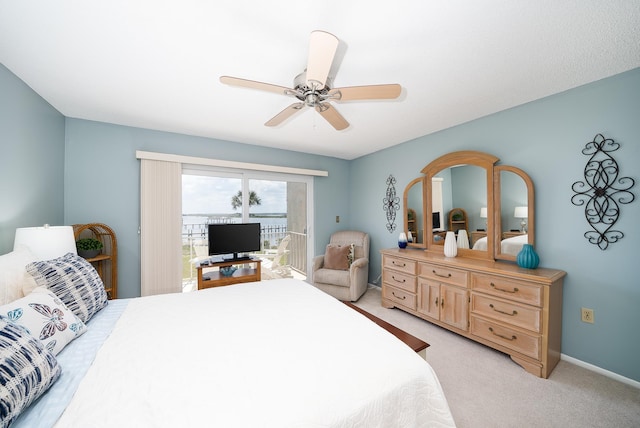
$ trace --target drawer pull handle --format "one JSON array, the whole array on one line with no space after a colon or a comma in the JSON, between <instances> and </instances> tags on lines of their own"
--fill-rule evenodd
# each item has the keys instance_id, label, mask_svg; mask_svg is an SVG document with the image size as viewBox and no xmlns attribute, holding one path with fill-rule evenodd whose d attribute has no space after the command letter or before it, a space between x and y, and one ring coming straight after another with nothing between
<instances>
[{"instance_id":1,"label":"drawer pull handle","mask_svg":"<svg viewBox=\"0 0 640 428\"><path fill-rule=\"evenodd\" d=\"M444 305L444 298L442 298L441 301L441 306L443 309Z\"/></svg>"},{"instance_id":2,"label":"drawer pull handle","mask_svg":"<svg viewBox=\"0 0 640 428\"><path fill-rule=\"evenodd\" d=\"M393 278L396 282L405 283L406 281L406 279L404 279L400 280L396 278L396 277L392 275L392 280Z\"/></svg>"},{"instance_id":3,"label":"drawer pull handle","mask_svg":"<svg viewBox=\"0 0 640 428\"><path fill-rule=\"evenodd\" d=\"M448 275L443 275L438 273L434 270L432 270L433 274L439 277L446 278L450 278L452 276L451 273L446 274Z\"/></svg>"},{"instance_id":4,"label":"drawer pull handle","mask_svg":"<svg viewBox=\"0 0 640 428\"><path fill-rule=\"evenodd\" d=\"M512 341L517 339L518 338L514 335L510 336L512 337L510 338L500 334L495 333L492 327L489 327L489 329L494 335L504 339L507 340Z\"/></svg>"},{"instance_id":5,"label":"drawer pull handle","mask_svg":"<svg viewBox=\"0 0 640 428\"><path fill-rule=\"evenodd\" d=\"M508 313L508 312L496 309L493 304L488 305L496 312L504 314L509 316L513 316L517 315L517 311L515 310L512 311L512 313Z\"/></svg>"},{"instance_id":6,"label":"drawer pull handle","mask_svg":"<svg viewBox=\"0 0 640 428\"><path fill-rule=\"evenodd\" d=\"M435 302L435 304L437 307L439 302L437 301L440 300L436 297Z\"/></svg>"},{"instance_id":7,"label":"drawer pull handle","mask_svg":"<svg viewBox=\"0 0 640 428\"><path fill-rule=\"evenodd\" d=\"M516 287L515 286L513 290L510 290L499 288L492 282L491 281L490 286L495 288L498 292L499 291L510 293L516 293L520 290Z\"/></svg>"},{"instance_id":8,"label":"drawer pull handle","mask_svg":"<svg viewBox=\"0 0 640 428\"><path fill-rule=\"evenodd\" d=\"M406 296L398 296L395 294L396 293L392 291L392 295L397 298L403 300L407 299L406 298Z\"/></svg>"},{"instance_id":9,"label":"drawer pull handle","mask_svg":"<svg viewBox=\"0 0 640 428\"><path fill-rule=\"evenodd\" d=\"M392 264L396 266L403 267L407 266L406 265L406 263L402 262L404 263L397 263L396 261L392 261Z\"/></svg>"}]
</instances>

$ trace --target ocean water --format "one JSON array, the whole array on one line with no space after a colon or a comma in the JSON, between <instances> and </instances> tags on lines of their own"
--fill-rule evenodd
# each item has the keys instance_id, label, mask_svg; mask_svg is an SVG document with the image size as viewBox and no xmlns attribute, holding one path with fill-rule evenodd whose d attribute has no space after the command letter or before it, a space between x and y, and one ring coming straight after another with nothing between
<instances>
[{"instance_id":1,"label":"ocean water","mask_svg":"<svg viewBox=\"0 0 640 428\"><path fill-rule=\"evenodd\" d=\"M242 221L240 217L221 214L222 215L201 216L183 215L182 218L183 230L187 227L193 228L193 225L206 225L211 217L215 223L238 223ZM282 217L278 217L271 215L264 217L251 217L250 222L258 222L262 225L285 225L286 227L287 221L286 214L282 213Z\"/></svg>"},{"instance_id":2,"label":"ocean water","mask_svg":"<svg viewBox=\"0 0 640 428\"><path fill-rule=\"evenodd\" d=\"M275 217L272 215L265 217L252 217L250 222L258 222L261 224L262 234L264 239L271 239L274 243L285 236L287 229L287 221L286 214L281 214L286 217ZM182 232L184 244L188 242L190 237L193 239L205 239L207 236L207 225L210 218L215 216L197 216L183 215L182 220ZM236 217L221 215L216 215L213 222L220 223L238 223L242 221L240 217Z\"/></svg>"}]
</instances>

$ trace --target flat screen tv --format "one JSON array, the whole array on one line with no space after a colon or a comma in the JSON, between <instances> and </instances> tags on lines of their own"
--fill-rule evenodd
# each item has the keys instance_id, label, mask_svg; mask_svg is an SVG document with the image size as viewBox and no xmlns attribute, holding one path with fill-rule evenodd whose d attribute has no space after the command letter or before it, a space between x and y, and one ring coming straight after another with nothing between
<instances>
[{"instance_id":1,"label":"flat screen tv","mask_svg":"<svg viewBox=\"0 0 640 428\"><path fill-rule=\"evenodd\" d=\"M241 260L250 258L245 254L254 251L258 251L261 249L260 240L260 223L230 223L226 224L208 224L208 233L209 255L222 255L223 260Z\"/></svg>"},{"instance_id":2,"label":"flat screen tv","mask_svg":"<svg viewBox=\"0 0 640 428\"><path fill-rule=\"evenodd\" d=\"M441 227L440 222L440 213L438 212L433 212L432 215L432 229L438 229Z\"/></svg>"}]
</instances>

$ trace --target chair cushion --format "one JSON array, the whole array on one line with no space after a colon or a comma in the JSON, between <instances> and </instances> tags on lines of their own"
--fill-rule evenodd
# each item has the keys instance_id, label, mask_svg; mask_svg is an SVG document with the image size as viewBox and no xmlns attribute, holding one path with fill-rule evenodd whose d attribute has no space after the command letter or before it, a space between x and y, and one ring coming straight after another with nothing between
<instances>
[{"instance_id":1,"label":"chair cushion","mask_svg":"<svg viewBox=\"0 0 640 428\"><path fill-rule=\"evenodd\" d=\"M348 270L350 265L351 245L342 245L330 244L327 245L324 257L324 263L323 267L326 269L341 270Z\"/></svg>"},{"instance_id":2,"label":"chair cushion","mask_svg":"<svg viewBox=\"0 0 640 428\"><path fill-rule=\"evenodd\" d=\"M317 270L313 273L313 283L320 283L336 285L338 286L349 287L350 276L348 270L339 270L322 268Z\"/></svg>"}]
</instances>

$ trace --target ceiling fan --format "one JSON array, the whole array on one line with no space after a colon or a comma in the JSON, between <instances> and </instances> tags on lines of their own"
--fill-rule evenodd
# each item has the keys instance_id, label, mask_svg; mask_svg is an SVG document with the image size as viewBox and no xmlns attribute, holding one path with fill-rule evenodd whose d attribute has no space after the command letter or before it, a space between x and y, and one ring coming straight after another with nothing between
<instances>
[{"instance_id":1,"label":"ceiling fan","mask_svg":"<svg viewBox=\"0 0 640 428\"><path fill-rule=\"evenodd\" d=\"M307 66L304 72L295 77L293 88L289 88L281 86L228 76L221 76L220 81L224 84L272 92L292 97L298 100L266 122L265 126L277 126L306 107L312 107L337 130L342 130L348 127L349 123L343 117L329 102L336 101L370 100L379 99L396 99L400 94L402 89L399 84L388 84L332 88L332 79L328 76L339 42L338 38L327 32L318 30L311 33Z\"/></svg>"}]
</instances>

